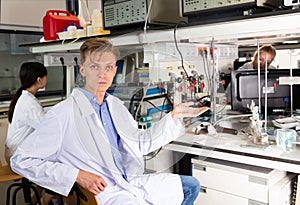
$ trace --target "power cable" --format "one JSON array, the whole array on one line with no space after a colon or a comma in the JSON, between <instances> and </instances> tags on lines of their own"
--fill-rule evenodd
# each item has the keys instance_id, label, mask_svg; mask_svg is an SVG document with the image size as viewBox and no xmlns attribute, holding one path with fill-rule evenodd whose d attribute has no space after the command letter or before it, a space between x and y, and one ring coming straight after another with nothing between
<instances>
[{"instance_id":1,"label":"power cable","mask_svg":"<svg viewBox=\"0 0 300 205\"><path fill-rule=\"evenodd\" d=\"M176 49L178 52L180 56L181 60L181 65L186 75L189 82L193 81L192 80L192 76L189 76L184 66L183 60L183 56L178 46L177 40L176 37L176 33L177 27L178 27L180 23L186 23L182 21L181 22L175 25L174 32L174 40Z\"/></svg>"}]
</instances>

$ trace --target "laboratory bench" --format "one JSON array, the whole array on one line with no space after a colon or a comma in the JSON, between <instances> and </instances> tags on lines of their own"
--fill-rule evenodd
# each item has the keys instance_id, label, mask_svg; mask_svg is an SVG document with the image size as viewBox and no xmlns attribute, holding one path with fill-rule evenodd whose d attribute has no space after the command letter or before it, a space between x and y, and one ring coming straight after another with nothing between
<instances>
[{"instance_id":1,"label":"laboratory bench","mask_svg":"<svg viewBox=\"0 0 300 205\"><path fill-rule=\"evenodd\" d=\"M296 173L300 173L300 147L297 145L295 150L288 152L286 152L276 147L276 144L265 146L261 145L257 145L251 142L247 136L241 134L235 135L222 133L218 133L217 136L185 134L169 144L164 147L164 149L168 149L173 151L185 153L218 159L247 164L286 171Z\"/></svg>"},{"instance_id":2,"label":"laboratory bench","mask_svg":"<svg viewBox=\"0 0 300 205\"><path fill-rule=\"evenodd\" d=\"M60 102L66 98L65 96L47 96L45 97L38 97L38 99L42 106L47 110L51 107ZM0 118L7 118L7 113L10 105L10 101L0 101Z\"/></svg>"},{"instance_id":3,"label":"laboratory bench","mask_svg":"<svg viewBox=\"0 0 300 205\"><path fill-rule=\"evenodd\" d=\"M234 128L238 130L238 134L231 134L219 132L215 135L203 134L193 134L192 128L197 125L197 121L186 128L186 133L174 141L164 146L165 150L172 151L176 162L174 166L174 172L180 174L190 174L198 178L202 186L199 196L194 204L208 204L213 205L224 204L241 205L245 204L274 205L282 205L288 202L293 191L291 184L296 183L297 174L300 174L300 147L297 145L293 151L288 152L276 147L276 143L270 135L270 143L267 145L254 144L252 139L240 131L250 124L240 118L236 118L225 121L220 121L219 126L227 128Z\"/></svg>"}]
</instances>

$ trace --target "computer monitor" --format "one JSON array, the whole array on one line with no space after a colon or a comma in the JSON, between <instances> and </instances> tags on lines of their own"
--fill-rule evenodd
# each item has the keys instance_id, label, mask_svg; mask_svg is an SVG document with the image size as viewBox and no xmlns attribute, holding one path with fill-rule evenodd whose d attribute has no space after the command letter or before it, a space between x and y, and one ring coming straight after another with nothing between
<instances>
[{"instance_id":1,"label":"computer monitor","mask_svg":"<svg viewBox=\"0 0 300 205\"><path fill-rule=\"evenodd\" d=\"M251 62L251 60L245 60L247 59L243 60L237 59L233 61L233 66L234 70L237 70L246 63L249 62Z\"/></svg>"},{"instance_id":2,"label":"computer monitor","mask_svg":"<svg viewBox=\"0 0 300 205\"><path fill-rule=\"evenodd\" d=\"M290 85L279 85L279 77L290 76L290 69L269 69L267 73L267 87L265 84L265 71L261 71L261 79L260 83L261 87L259 88L261 92L261 107L263 112L265 105L265 93L267 93L267 104L268 114L274 113L278 112L279 113L290 111L291 97L291 92ZM258 105L259 94L258 87L258 70L236 70L231 72L231 106L233 111L249 112L248 104L249 106L254 99L255 105ZM300 96L299 98L300 85L293 85L293 109L299 109L300 105ZM300 76L300 69L292 69L292 76Z\"/></svg>"},{"instance_id":3,"label":"computer monitor","mask_svg":"<svg viewBox=\"0 0 300 205\"><path fill-rule=\"evenodd\" d=\"M125 83L126 79L127 72L130 72L127 69L127 59L121 59L116 62L117 70L116 74L113 80L113 84L116 84Z\"/></svg>"}]
</instances>

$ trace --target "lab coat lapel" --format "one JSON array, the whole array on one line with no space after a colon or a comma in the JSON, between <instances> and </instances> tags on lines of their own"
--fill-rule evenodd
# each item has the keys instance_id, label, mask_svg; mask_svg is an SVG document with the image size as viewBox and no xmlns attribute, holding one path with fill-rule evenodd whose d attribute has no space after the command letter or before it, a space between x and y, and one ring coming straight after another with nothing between
<instances>
[{"instance_id":1,"label":"lab coat lapel","mask_svg":"<svg viewBox=\"0 0 300 205\"><path fill-rule=\"evenodd\" d=\"M136 129L133 128L137 128L137 124L134 120L134 122L132 122L129 115L127 114L130 112L123 112L122 110L123 102L118 99L113 97L109 95L107 98L107 100L110 112L112 116L112 119L117 130L119 135L125 136L128 138L132 137L130 136L135 136L136 133Z\"/></svg>"},{"instance_id":2,"label":"lab coat lapel","mask_svg":"<svg viewBox=\"0 0 300 205\"><path fill-rule=\"evenodd\" d=\"M76 126L78 133L85 148L87 153L90 155L91 159L93 159L97 162L103 162L103 164L112 174L117 172L119 172L114 162L114 160L111 154L111 148L106 138L104 137L106 134L102 125L96 115L90 103L81 91L74 89L73 93L74 99L78 106L76 107L79 109L74 109L74 119L77 126Z\"/></svg>"},{"instance_id":3,"label":"lab coat lapel","mask_svg":"<svg viewBox=\"0 0 300 205\"><path fill-rule=\"evenodd\" d=\"M137 126L137 122L132 118L130 113L126 109L123 105L123 102L119 100L119 99L109 95L107 98L109 109L116 129L121 139L123 145L120 148L120 150L123 155L123 166L125 170L128 179L141 175L144 171L144 166L143 159L141 153L139 149L139 142Z\"/></svg>"}]
</instances>

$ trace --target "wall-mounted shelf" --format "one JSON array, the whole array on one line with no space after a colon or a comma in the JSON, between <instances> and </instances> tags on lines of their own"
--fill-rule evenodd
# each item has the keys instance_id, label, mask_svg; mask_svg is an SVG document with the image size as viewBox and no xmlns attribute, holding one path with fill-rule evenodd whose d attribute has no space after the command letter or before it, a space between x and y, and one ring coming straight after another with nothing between
<instances>
[{"instance_id":1,"label":"wall-mounted shelf","mask_svg":"<svg viewBox=\"0 0 300 205\"><path fill-rule=\"evenodd\" d=\"M185 27L178 27L176 34L177 41L184 40L188 40L191 42L207 43L214 39L214 42L218 43L245 44L255 44L258 40L262 43L267 42L275 42L294 39L300 39L300 12L299 12L255 18L240 20L209 24ZM146 32L137 32L119 36L106 36L112 41L115 46L136 46L150 43L174 41L174 29L168 29L166 30L150 30ZM54 42L48 42L31 45L29 50L33 53L38 53L62 51L71 51L78 50L85 38L73 42L69 40L63 43L60 41Z\"/></svg>"}]
</instances>

